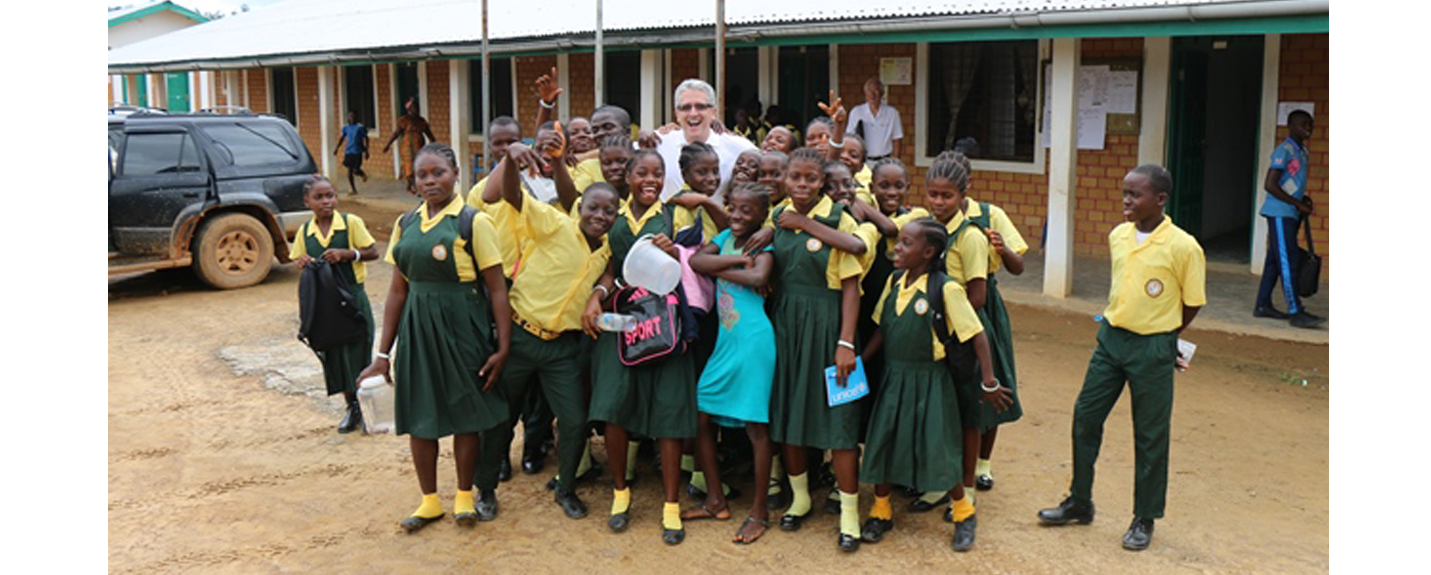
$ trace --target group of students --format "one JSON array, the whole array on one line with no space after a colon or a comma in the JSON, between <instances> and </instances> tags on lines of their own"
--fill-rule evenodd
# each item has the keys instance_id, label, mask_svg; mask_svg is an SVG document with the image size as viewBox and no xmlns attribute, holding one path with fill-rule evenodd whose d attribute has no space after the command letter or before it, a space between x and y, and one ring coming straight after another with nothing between
<instances>
[{"instance_id":1,"label":"group of students","mask_svg":"<svg viewBox=\"0 0 1431 575\"><path fill-rule=\"evenodd\" d=\"M834 482L824 508L840 515L837 547L848 552L884 538L895 525L890 495L898 485L914 496L910 511L927 511L946 505L954 550L971 549L977 523L973 492L993 488L990 458L999 425L1021 417L1009 321L994 275L999 269L1021 274L1026 243L1001 208L969 198L970 161L957 151L939 154L924 178L928 208L906 205L910 171L894 157L866 166L858 140L844 135L845 110L837 98L805 130L807 146L792 150L778 127L767 134L761 150L741 154L728 181L721 181L717 152L704 143L687 144L673 168L653 149L633 145L628 112L610 104L563 124L547 120L558 91L538 81L543 111L530 147L514 119L497 117L487 131L496 165L463 199L454 188L460 169L451 148L438 142L423 146L413 160L413 185L423 204L395 221L385 261L396 266L372 363L370 341L323 360L329 392L351 394L356 381L378 374L396 376L396 433L408 435L423 502L399 525L410 533L445 516L436 490L437 439L452 435L458 482L451 510L459 526L497 517L497 486L524 406L539 392L556 417L559 471L551 484L557 504L573 519L588 514L574 483L593 474L588 442L594 429L603 434L613 490L608 526L619 533L631 523L634 462L641 438L657 444L663 492L662 540L674 546L685 538L684 520L730 519L730 483L721 477L734 461L719 461L716 438L746 432L755 484L751 510L733 537L736 543L753 543L769 529L769 509L785 508L778 527L796 532L810 515L826 450ZM714 309L700 321L700 338L657 362L627 365L618 355L620 333L600 328L622 287L624 262L640 237L679 261L673 237L698 227L704 242L682 265L714 279ZM331 182L315 176L305 198L315 215L293 248L301 266L310 254L350 266L360 287L364 263L378 257L360 217L336 212ZM829 407L825 371L833 365L840 387L861 366L872 391L862 400ZM680 169L687 188L662 202L667 168ZM859 482L874 484L875 503L860 524ZM702 498L684 511L679 504L683 470L693 471L688 490ZM362 418L352 401L340 432Z\"/></svg>"}]
</instances>

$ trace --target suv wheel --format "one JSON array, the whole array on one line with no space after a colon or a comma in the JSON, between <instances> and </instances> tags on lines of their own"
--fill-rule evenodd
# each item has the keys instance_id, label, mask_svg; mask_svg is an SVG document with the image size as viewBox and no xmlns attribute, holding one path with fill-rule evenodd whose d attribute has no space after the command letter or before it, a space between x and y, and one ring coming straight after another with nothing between
<instances>
[{"instance_id":1,"label":"suv wheel","mask_svg":"<svg viewBox=\"0 0 1431 575\"><path fill-rule=\"evenodd\" d=\"M201 280L215 288L230 289L250 286L258 283L266 277L272 266L274 246L267 229L256 219L243 213L228 213L213 218L203 223L197 233L197 247L195 253L194 269Z\"/></svg>"}]
</instances>

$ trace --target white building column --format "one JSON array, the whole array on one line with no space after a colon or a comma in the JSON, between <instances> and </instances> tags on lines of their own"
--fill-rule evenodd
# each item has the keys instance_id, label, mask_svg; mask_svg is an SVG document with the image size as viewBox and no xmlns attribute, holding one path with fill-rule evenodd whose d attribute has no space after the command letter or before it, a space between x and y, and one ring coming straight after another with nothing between
<instances>
[{"instance_id":1,"label":"white building column","mask_svg":"<svg viewBox=\"0 0 1431 575\"><path fill-rule=\"evenodd\" d=\"M567 119L572 117L570 107L570 103L573 93L570 83L570 77L569 54L561 53L556 56L557 62L558 77L555 79L564 96L558 98L556 119Z\"/></svg>"},{"instance_id":2,"label":"white building column","mask_svg":"<svg viewBox=\"0 0 1431 575\"><path fill-rule=\"evenodd\" d=\"M698 51L698 77L709 82L714 80L705 80L713 75L710 69L710 55L711 49L701 48Z\"/></svg>"},{"instance_id":3,"label":"white building column","mask_svg":"<svg viewBox=\"0 0 1431 575\"><path fill-rule=\"evenodd\" d=\"M165 77L163 73L146 74L146 86L148 103L150 107L159 108L167 108L167 101L164 88Z\"/></svg>"},{"instance_id":4,"label":"white building column","mask_svg":"<svg viewBox=\"0 0 1431 575\"><path fill-rule=\"evenodd\" d=\"M660 120L663 116L663 90L660 84L663 73L660 50L642 50L640 61L640 101L641 111L639 122L642 127L648 129L654 129L661 125Z\"/></svg>"},{"instance_id":5,"label":"white building column","mask_svg":"<svg viewBox=\"0 0 1431 575\"><path fill-rule=\"evenodd\" d=\"M336 143L333 100L335 92L334 69L330 66L315 67L318 83L319 117L321 170L324 175L331 179L337 179L337 167L330 152Z\"/></svg>"},{"instance_id":6,"label":"white building column","mask_svg":"<svg viewBox=\"0 0 1431 575\"><path fill-rule=\"evenodd\" d=\"M1053 40L1050 150L1048 211L1043 294L1060 299L1070 296L1073 287L1074 197L1076 186L1078 103L1078 73L1081 57L1081 41L1077 38L1058 38Z\"/></svg>"},{"instance_id":7,"label":"white building column","mask_svg":"<svg viewBox=\"0 0 1431 575\"><path fill-rule=\"evenodd\" d=\"M774 76L773 69L770 65L773 55L778 50L778 46L759 46L757 50L757 64L758 68L757 83L757 96L762 105L762 109L767 108L774 100L775 87L778 83L778 79Z\"/></svg>"},{"instance_id":8,"label":"white building column","mask_svg":"<svg viewBox=\"0 0 1431 575\"><path fill-rule=\"evenodd\" d=\"M470 68L466 60L448 60L449 72L449 108L451 144L459 163L457 190L463 197L473 184L472 177L473 172L471 146L468 138L471 124Z\"/></svg>"},{"instance_id":9,"label":"white building column","mask_svg":"<svg viewBox=\"0 0 1431 575\"><path fill-rule=\"evenodd\" d=\"M1260 110L1260 121L1257 152L1258 156L1257 170L1254 174L1251 186L1254 197L1252 214L1253 226L1250 259L1250 273L1261 275L1265 262L1268 230L1266 220L1258 214L1267 194L1263 189L1263 181L1270 166L1271 151L1279 144L1276 140L1280 61L1280 34L1266 34L1264 41L1264 55Z\"/></svg>"},{"instance_id":10,"label":"white building column","mask_svg":"<svg viewBox=\"0 0 1431 575\"><path fill-rule=\"evenodd\" d=\"M1171 61L1171 37L1150 37L1144 39L1144 55L1140 130L1138 160L1138 165L1149 164L1166 165L1166 147Z\"/></svg>"},{"instance_id":11,"label":"white building column","mask_svg":"<svg viewBox=\"0 0 1431 575\"><path fill-rule=\"evenodd\" d=\"M674 121L673 110L674 103L665 103L666 95L668 91L673 90L673 86L674 82L672 70L672 54L670 49L666 49L662 51L662 79L659 88L662 99L660 124L663 125Z\"/></svg>"},{"instance_id":12,"label":"white building column","mask_svg":"<svg viewBox=\"0 0 1431 575\"><path fill-rule=\"evenodd\" d=\"M427 78L427 61L417 61L417 74L419 94L418 99L418 103L420 110L420 115L424 118L430 117L429 96ZM400 111L399 115L406 112Z\"/></svg>"}]
</instances>

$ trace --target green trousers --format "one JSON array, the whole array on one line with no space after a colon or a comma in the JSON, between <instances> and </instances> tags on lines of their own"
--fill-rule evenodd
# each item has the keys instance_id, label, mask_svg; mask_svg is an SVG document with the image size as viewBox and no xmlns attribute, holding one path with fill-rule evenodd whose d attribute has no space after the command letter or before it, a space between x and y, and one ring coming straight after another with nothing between
<instances>
[{"instance_id":1,"label":"green trousers","mask_svg":"<svg viewBox=\"0 0 1431 575\"><path fill-rule=\"evenodd\" d=\"M1099 454L1106 419L1122 392L1125 382L1131 391L1135 450L1135 517L1153 519L1163 517L1168 479L1168 464L1177 339L1175 332L1143 335L1108 325L1105 321L1098 330L1098 344L1089 363L1084 382L1075 406L1072 430L1074 471L1070 492L1077 502L1091 503L1095 464Z\"/></svg>"},{"instance_id":2,"label":"green trousers","mask_svg":"<svg viewBox=\"0 0 1431 575\"><path fill-rule=\"evenodd\" d=\"M475 482L482 491L492 491L498 485L498 467L503 457L508 457L513 435L513 427L520 416L531 381L537 384L557 419L559 437L558 446L559 490L573 490L577 470L585 444L587 417L587 401L581 383L581 373L579 332L569 332L554 340L543 340L515 325L511 332L511 350L502 375L501 383L509 408L509 419L495 429L482 434L480 459Z\"/></svg>"}]
</instances>

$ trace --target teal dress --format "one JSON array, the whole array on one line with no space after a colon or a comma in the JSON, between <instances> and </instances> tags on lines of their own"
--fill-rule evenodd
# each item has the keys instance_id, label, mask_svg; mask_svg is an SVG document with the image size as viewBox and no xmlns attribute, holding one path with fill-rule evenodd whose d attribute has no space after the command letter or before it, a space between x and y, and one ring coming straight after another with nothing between
<instances>
[{"instance_id":1,"label":"teal dress","mask_svg":"<svg viewBox=\"0 0 1431 575\"><path fill-rule=\"evenodd\" d=\"M890 483L912 487L920 491L944 491L952 488L962 477L962 435L959 399L952 375L944 361L934 360L933 313L928 313L926 292L918 292L901 313L897 308L899 285L892 285L883 306L879 325L884 337L882 354L885 358L882 384L873 401L860 472L861 481L868 483ZM919 314L920 302L924 302L926 313Z\"/></svg>"},{"instance_id":2,"label":"teal dress","mask_svg":"<svg viewBox=\"0 0 1431 575\"><path fill-rule=\"evenodd\" d=\"M359 310L367 325L366 337L360 341L339 348L316 352L322 366L327 394L331 396L340 393L355 393L358 375L370 364L375 332L375 323L371 305L363 284L357 282L352 262L341 262L333 266L354 288L354 294ZM308 234L308 226L314 225L312 219L298 232L304 243L305 253L315 257L328 249L353 250L347 229L333 230L328 246L323 246L316 236ZM339 213L334 216L344 218L345 223L349 222L347 214Z\"/></svg>"},{"instance_id":3,"label":"teal dress","mask_svg":"<svg viewBox=\"0 0 1431 575\"><path fill-rule=\"evenodd\" d=\"M715 304L719 328L712 356L701 373L697 389L697 402L699 410L710 415L719 425L738 428L748 422L768 423L770 402L776 359L774 329L765 311L765 298L752 288L722 279L716 279ZM720 255L738 255L742 253L730 231L726 230L717 235L712 242L720 247Z\"/></svg>"},{"instance_id":4,"label":"teal dress","mask_svg":"<svg viewBox=\"0 0 1431 575\"><path fill-rule=\"evenodd\" d=\"M395 408L396 433L426 439L435 439L455 434L479 433L493 428L507 420L507 401L498 389L482 393L479 372L496 346L490 301L477 282L460 281L455 262L457 257L468 257L464 250L459 256L453 244L459 236L457 216L447 216L425 233L414 217L412 224L404 228L392 250L397 270L407 279L409 288L399 324L393 366L396 387Z\"/></svg>"},{"instance_id":5,"label":"teal dress","mask_svg":"<svg viewBox=\"0 0 1431 575\"><path fill-rule=\"evenodd\" d=\"M825 369L834 365L835 352L840 338L842 292L828 287L826 273L833 249L823 243L814 251L809 251L811 236L777 227L773 242L775 257L775 292L773 315L776 339L776 370L770 405L770 429L772 440L778 443L822 449L851 449L859 447L861 400L829 408L825 384ZM835 203L827 217L813 217L816 221L838 230L844 207ZM779 210L771 218L778 220Z\"/></svg>"},{"instance_id":6,"label":"teal dress","mask_svg":"<svg viewBox=\"0 0 1431 575\"><path fill-rule=\"evenodd\" d=\"M657 438L694 438L697 433L696 377L692 354L686 349L649 364L629 367L620 362L617 333L601 332L591 354L592 395L589 419L618 425L632 433ZM610 265L619 281L626 256L638 238L647 234L671 234L666 216L658 214L647 220L639 230L633 230L624 212L616 218L616 222L608 233L608 241L612 251ZM647 209L666 209L657 204Z\"/></svg>"}]
</instances>

